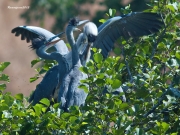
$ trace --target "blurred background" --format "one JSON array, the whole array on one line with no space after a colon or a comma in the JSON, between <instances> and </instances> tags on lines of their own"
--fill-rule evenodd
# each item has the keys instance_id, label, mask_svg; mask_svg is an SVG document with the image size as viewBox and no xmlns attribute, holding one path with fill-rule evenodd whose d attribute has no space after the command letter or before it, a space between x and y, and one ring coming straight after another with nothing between
<instances>
[{"instance_id":1,"label":"blurred background","mask_svg":"<svg viewBox=\"0 0 180 135\"><path fill-rule=\"evenodd\" d=\"M65 27L70 18L77 16L82 19L88 19L94 22L98 27L100 24L99 20L103 18L107 18L106 14L109 8L116 9L117 11L116 15L121 15L120 9L130 4L132 11L140 11L144 10L148 8L147 4L149 0L73 0L75 1L69 0L1 0L0 3L0 62L11 62L11 64L6 68L4 72L9 75L10 79L10 83L7 84L7 90L13 94L22 93L27 96L35 89L37 84L41 81L42 78L40 78L34 82L30 83L29 81L30 77L32 77L36 74L35 67L31 67L31 61L37 58L35 51L30 50L28 46L31 43L26 43L25 41L21 41L20 37L15 37L11 32L12 29L20 25L30 25L35 26L42 27L54 33L57 33L64 30ZM14 9L17 7L22 7L20 8Z\"/></svg>"}]
</instances>

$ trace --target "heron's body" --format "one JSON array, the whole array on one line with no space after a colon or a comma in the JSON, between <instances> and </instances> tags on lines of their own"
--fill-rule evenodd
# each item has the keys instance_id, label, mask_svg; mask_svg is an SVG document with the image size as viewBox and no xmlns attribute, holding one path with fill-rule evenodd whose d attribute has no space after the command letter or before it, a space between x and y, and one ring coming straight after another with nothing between
<instances>
[{"instance_id":1,"label":"heron's body","mask_svg":"<svg viewBox=\"0 0 180 135\"><path fill-rule=\"evenodd\" d=\"M66 110L71 106L75 105L80 106L84 104L85 102L86 96L87 98L87 93L82 89L78 88L78 87L80 84L80 80L88 78L87 77L87 75L81 72L78 68L82 66L79 60L72 68L68 74L66 74L65 78L64 78L60 87L59 93L59 97L58 98L61 103L62 108L65 110Z\"/></svg>"},{"instance_id":2,"label":"heron's body","mask_svg":"<svg viewBox=\"0 0 180 135\"><path fill-rule=\"evenodd\" d=\"M15 28L11 31L14 33L16 33L16 36L19 36L21 33L21 39L24 40L26 39L27 42L32 41L32 43L31 48L36 50L36 54L40 57L44 59L52 60L56 60L58 63L58 65L56 65L49 70L43 78L42 80L37 86L35 90L31 96L29 100L29 102L33 101L33 105L34 105L39 102L42 98L49 98L47 99L55 98L56 101L57 99L57 94L59 90L60 84L66 73L70 69L71 63L71 57L68 56L71 54L68 50L65 43L61 40L54 45L56 51L51 53L47 53L46 50L50 47L46 47L44 44L44 42L53 37L54 36L56 36L54 34L42 28L30 26L20 26ZM54 40L60 39L57 37Z\"/></svg>"},{"instance_id":3,"label":"heron's body","mask_svg":"<svg viewBox=\"0 0 180 135\"><path fill-rule=\"evenodd\" d=\"M73 30L78 24L78 20L77 22L76 18L72 18L74 19L70 20L69 24L66 29L66 34L68 41L71 46L72 56L72 67L70 70L70 72L68 72L63 80L61 85L60 87L58 100L61 102L61 108L65 109L63 110L68 110L69 107L73 105L81 106L82 105L85 103L85 100L87 96L87 93L82 89L78 88L78 87L80 84L80 80L88 78L86 77L88 76L79 70L79 69L82 65L80 60L79 57L79 48L81 43L83 43L80 41L84 41L83 38L83 36L79 36L77 42L75 42L73 34Z\"/></svg>"}]
</instances>

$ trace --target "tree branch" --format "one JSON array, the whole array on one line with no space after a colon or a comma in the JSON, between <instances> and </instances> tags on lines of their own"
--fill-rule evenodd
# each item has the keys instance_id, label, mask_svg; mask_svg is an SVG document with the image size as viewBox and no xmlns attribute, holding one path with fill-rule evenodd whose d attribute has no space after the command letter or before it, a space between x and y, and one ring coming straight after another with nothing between
<instances>
[{"instance_id":1,"label":"tree branch","mask_svg":"<svg viewBox=\"0 0 180 135\"><path fill-rule=\"evenodd\" d=\"M134 82L133 81L133 78L130 70L129 65L126 59L126 54L124 52L124 47L122 47L121 50L122 50L122 54L124 58L125 63L128 73L130 79L130 83Z\"/></svg>"}]
</instances>

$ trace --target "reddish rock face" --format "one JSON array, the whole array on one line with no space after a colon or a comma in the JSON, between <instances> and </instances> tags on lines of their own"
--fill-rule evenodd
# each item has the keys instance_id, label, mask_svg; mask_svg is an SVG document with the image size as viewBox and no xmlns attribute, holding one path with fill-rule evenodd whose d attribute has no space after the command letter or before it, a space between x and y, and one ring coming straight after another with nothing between
<instances>
[{"instance_id":1,"label":"reddish rock face","mask_svg":"<svg viewBox=\"0 0 180 135\"><path fill-rule=\"evenodd\" d=\"M29 10L27 9L13 9L10 7L25 6L29 6L29 0L23 1L13 1L1 0L0 3L0 55L0 62L2 62L6 61L11 62L11 63L4 72L10 76L10 83L7 84L7 90L5 91L9 91L13 94L22 93L26 95L24 96L29 96L29 95L33 89L34 90L36 86L39 82L41 79L33 83L29 83L29 78L34 76L36 72L35 73L34 68L31 68L31 60L35 59L36 57L35 52L30 50L27 46L31 44L29 43L28 45L25 41L21 41L19 37L15 37L11 32L12 29L17 26L21 25L25 25L25 21L24 20L20 18L20 14L25 10Z\"/></svg>"}]
</instances>

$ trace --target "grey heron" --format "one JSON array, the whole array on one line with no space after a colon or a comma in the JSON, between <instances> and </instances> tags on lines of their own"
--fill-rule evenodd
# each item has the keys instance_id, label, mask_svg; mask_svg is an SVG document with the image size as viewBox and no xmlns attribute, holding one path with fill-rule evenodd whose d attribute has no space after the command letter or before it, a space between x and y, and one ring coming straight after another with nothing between
<instances>
[{"instance_id":1,"label":"grey heron","mask_svg":"<svg viewBox=\"0 0 180 135\"><path fill-rule=\"evenodd\" d=\"M65 78L64 83L60 89L59 100L65 108L67 108L73 105L79 105L75 103L74 103L78 98L79 97L72 94L81 91L77 88L80 81L78 80L82 79L87 78L82 76L82 73L76 68L81 66L82 63L82 65L85 66L85 63L89 60L91 56L90 49L92 46L101 49L102 51L103 56L106 58L113 47L114 43L119 37L123 36L125 39L143 36L144 35L148 35L157 32L162 28L163 24L161 16L156 13L137 12L133 12L126 15L114 17L106 21L105 23L98 27L98 34L96 30L97 29L96 25L93 23L89 23L85 25L83 34L80 35L82 40L80 44L77 42L80 45L78 48L73 38L72 29L77 25L73 25L71 21L70 22L66 30L66 35L69 40L72 40L70 46L71 44L72 51L74 55L73 61L74 68L71 69L70 74L68 74ZM115 93L123 92L122 88L120 86L119 88L115 90ZM125 101L126 99L123 95L122 99ZM81 59L81 65L79 63L79 59ZM79 53L76 49L79 48ZM82 94L81 96L87 96ZM106 88L105 91L103 92L106 92ZM83 103L83 101L80 102Z\"/></svg>"},{"instance_id":2,"label":"grey heron","mask_svg":"<svg viewBox=\"0 0 180 135\"><path fill-rule=\"evenodd\" d=\"M57 93L56 90L59 90L59 84L65 73L68 69L69 68L65 66L69 65L63 60L65 59L64 56L65 54L69 53L68 49L65 44L61 39L57 37L53 40L57 40L56 41L54 44L52 41L56 50L56 52L51 53L47 53L46 50L52 45L48 45L48 42L51 42L51 37L55 37L56 36L52 33L44 29L39 27L29 26L21 26L14 28L12 31L13 34L14 32L16 37L17 36L21 35L21 39L26 41L29 42L31 41L32 43L31 48L36 50L36 54L40 57L44 59L56 60L58 63L58 65L56 65L49 70L48 71L45 75L42 80L37 86L35 90L29 99L29 102L33 101L33 105L34 105L39 102L42 98L46 98L50 99L52 97L57 98L55 94ZM57 42L59 40L61 41Z\"/></svg>"},{"instance_id":3,"label":"grey heron","mask_svg":"<svg viewBox=\"0 0 180 135\"><path fill-rule=\"evenodd\" d=\"M92 58L90 50L91 47L93 47L101 49L103 51L101 51L105 59L107 57L109 53L112 49L116 40L121 36L125 38L125 39L143 36L158 32L163 26L163 22L161 16L156 13L142 12L134 12L121 16L117 16L107 20L106 22L98 27L98 31L97 33L97 28L95 24L90 22L85 25L84 27L84 31L82 35L82 39L81 43L77 43L80 45L79 50L79 56L81 60L81 64L84 66L87 61L91 58ZM114 93L118 93L123 92L122 88L120 86L118 89L114 90ZM123 94L122 99L124 101L126 101L126 98ZM107 88L105 88L104 92L106 93L107 92ZM86 41L86 43L83 42Z\"/></svg>"},{"instance_id":4,"label":"grey heron","mask_svg":"<svg viewBox=\"0 0 180 135\"><path fill-rule=\"evenodd\" d=\"M33 101L33 105L34 105L39 102L42 98L46 98L50 99L52 96L56 101L58 92L62 80L63 80L64 75L69 71L72 65L72 56L71 58L72 52L70 51L69 53L68 49L63 41L57 37L61 35L60 34L56 35L44 29L39 27L29 26L21 26L14 28L11 33L15 33L15 37L21 35L21 39L26 41L28 42L32 42L31 48L36 50L36 54L41 58L46 59L55 60L59 63L56 65L49 70L43 78L41 82L37 86L35 90L31 96L29 100L29 102ZM53 46L48 44L54 44L56 51L51 53L47 53L46 50L51 47ZM79 25L83 24L83 23L87 21L82 21ZM80 29L78 29L76 27L75 31ZM54 39L56 41L51 41Z\"/></svg>"},{"instance_id":5,"label":"grey heron","mask_svg":"<svg viewBox=\"0 0 180 135\"><path fill-rule=\"evenodd\" d=\"M66 111L67 111L69 107L75 105L79 106L84 105L87 94L83 89L78 88L78 87L80 84L80 80L88 78L86 77L88 76L79 70L79 69L82 65L79 56L79 49L81 46L81 44L85 44L87 43L82 34L78 37L77 42L75 42L73 34L73 29L74 29L83 21L80 21L76 18L72 18L69 22L67 27L66 28L66 35L69 43L70 43L72 54L72 67L63 80L59 91L58 101L61 102L61 108L62 108ZM86 23L86 20L85 21Z\"/></svg>"}]
</instances>

